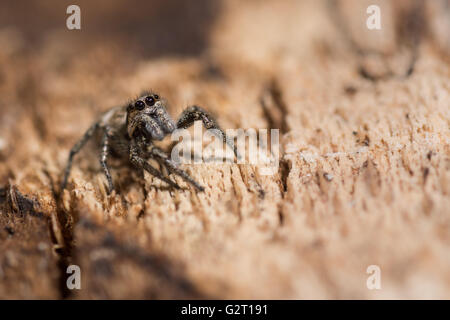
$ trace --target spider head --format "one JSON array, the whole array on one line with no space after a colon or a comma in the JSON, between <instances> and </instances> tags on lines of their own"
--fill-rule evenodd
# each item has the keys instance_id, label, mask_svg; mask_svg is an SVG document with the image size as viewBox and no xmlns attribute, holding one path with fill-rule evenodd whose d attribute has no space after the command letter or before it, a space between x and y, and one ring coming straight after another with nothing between
<instances>
[{"instance_id":1,"label":"spider head","mask_svg":"<svg viewBox=\"0 0 450 320\"><path fill-rule=\"evenodd\" d=\"M129 137L132 138L138 136L143 136L148 139L162 140L166 134L173 132L176 127L174 122L166 110L166 100L161 98L158 94L150 92L146 92L138 98L131 102L129 104L127 108L127 129Z\"/></svg>"}]
</instances>

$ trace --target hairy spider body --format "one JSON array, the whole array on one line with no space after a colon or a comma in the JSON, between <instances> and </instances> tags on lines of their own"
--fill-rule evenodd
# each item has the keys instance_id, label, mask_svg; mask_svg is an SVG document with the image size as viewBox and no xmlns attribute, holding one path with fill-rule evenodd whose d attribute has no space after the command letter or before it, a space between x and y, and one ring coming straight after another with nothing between
<instances>
[{"instance_id":1,"label":"hairy spider body","mask_svg":"<svg viewBox=\"0 0 450 320\"><path fill-rule=\"evenodd\" d=\"M147 159L154 159L172 173L179 176L192 185L199 191L203 192L204 188L173 162L164 151L152 144L154 140L159 141L178 128L188 128L197 120L201 120L207 129L214 129L215 134L219 135L226 143L233 147L234 152L237 156L236 149L210 114L198 106L189 107L183 111L177 122L173 121L166 109L166 100L162 99L155 93L147 92L127 105L111 109L103 114L98 121L93 124L73 147L70 152L62 183L61 190L65 189L69 177L74 156L78 153L90 138L97 134L101 135L101 142L100 163L108 182L108 194L115 190L107 160L110 155L115 155L128 160L131 165L140 170L144 170L175 188L180 189L178 185L167 177L160 171L149 164Z\"/></svg>"}]
</instances>

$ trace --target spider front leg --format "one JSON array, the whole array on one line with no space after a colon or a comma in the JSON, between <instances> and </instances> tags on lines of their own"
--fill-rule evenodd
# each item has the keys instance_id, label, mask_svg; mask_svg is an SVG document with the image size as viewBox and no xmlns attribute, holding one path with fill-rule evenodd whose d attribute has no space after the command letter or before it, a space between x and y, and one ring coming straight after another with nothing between
<instances>
[{"instance_id":1,"label":"spider front leg","mask_svg":"<svg viewBox=\"0 0 450 320\"><path fill-rule=\"evenodd\" d=\"M177 122L177 128L183 128L185 129L191 126L196 120L201 120L203 124L206 129L216 129L212 131L224 141L227 144L232 148L234 153L239 160L240 156L237 151L237 148L229 137L227 137L225 133L210 114L199 106L191 106L184 110L181 115Z\"/></svg>"},{"instance_id":2,"label":"spider front leg","mask_svg":"<svg viewBox=\"0 0 450 320\"><path fill-rule=\"evenodd\" d=\"M166 177L160 172L155 168L152 166L144 159L140 156L140 150L142 150L143 149L139 147L138 143L134 140L131 141L130 152L130 162L136 167L142 169L146 171L152 175L165 182L171 186L177 189L181 189L180 186Z\"/></svg>"},{"instance_id":3,"label":"spider front leg","mask_svg":"<svg viewBox=\"0 0 450 320\"><path fill-rule=\"evenodd\" d=\"M114 190L114 186L112 180L109 168L107 164L107 158L110 150L109 149L109 137L106 129L104 135L103 133L102 144L102 149L100 159L100 163L103 169L103 170L108 182L108 194L109 194Z\"/></svg>"},{"instance_id":4,"label":"spider front leg","mask_svg":"<svg viewBox=\"0 0 450 320\"><path fill-rule=\"evenodd\" d=\"M70 175L71 168L74 156L79 152L86 143L93 135L96 131L99 126L99 123L97 122L89 128L80 140L74 145L70 151L67 164L65 170L65 172L63 180L61 184L61 191L63 191L66 187L69 175Z\"/></svg>"},{"instance_id":5,"label":"spider front leg","mask_svg":"<svg viewBox=\"0 0 450 320\"><path fill-rule=\"evenodd\" d=\"M193 185L198 191L202 192L204 191L204 187L203 187L197 182L192 178L187 173L177 166L177 164L168 158L168 156L160 149L156 147L152 147L149 153L148 152L148 156L156 160L167 168L169 172L171 172L179 176L184 180L189 183Z\"/></svg>"}]
</instances>

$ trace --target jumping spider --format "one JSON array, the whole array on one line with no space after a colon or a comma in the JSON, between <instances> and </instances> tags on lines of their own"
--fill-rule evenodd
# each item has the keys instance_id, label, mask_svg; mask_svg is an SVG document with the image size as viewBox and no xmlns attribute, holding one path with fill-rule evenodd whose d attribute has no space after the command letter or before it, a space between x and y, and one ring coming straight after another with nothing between
<instances>
[{"instance_id":1,"label":"jumping spider","mask_svg":"<svg viewBox=\"0 0 450 320\"><path fill-rule=\"evenodd\" d=\"M151 158L156 160L170 172L175 174L194 186L199 191L204 191L203 187L192 178L173 161L168 156L164 151L152 144L154 140L161 140L176 129L189 127L197 120L201 120L206 129L210 129L226 143L232 147L235 154L237 155L236 149L211 115L198 106L191 106L184 110L176 123L172 119L166 110L167 101L154 92L146 92L127 105L111 109L103 114L98 121L91 126L84 135L73 147L70 152L61 187L62 191L66 187L71 168L73 157L77 154L90 138L99 133L101 137L101 147L100 162L108 182L108 194L115 190L107 162L108 155L114 155L124 159L128 159L131 164L138 169L144 170L175 188L180 189L179 185L172 181L161 172L149 164L147 160Z\"/></svg>"}]
</instances>

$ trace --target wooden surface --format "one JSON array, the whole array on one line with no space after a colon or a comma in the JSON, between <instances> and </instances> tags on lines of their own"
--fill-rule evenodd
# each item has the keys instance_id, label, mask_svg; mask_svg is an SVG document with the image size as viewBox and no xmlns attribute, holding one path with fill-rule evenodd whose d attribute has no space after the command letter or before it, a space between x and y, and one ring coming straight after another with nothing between
<instances>
[{"instance_id":1,"label":"wooden surface","mask_svg":"<svg viewBox=\"0 0 450 320\"><path fill-rule=\"evenodd\" d=\"M148 58L122 39L89 37L89 30L73 36L65 30L52 32L32 51L20 33L8 28L0 29L0 162L0 298L288 298L450 298L450 120L449 13L427 0L415 69L411 77L402 77L410 57L398 48L399 40L394 26L399 13L414 1L376 1L382 8L383 30L370 32L365 27L365 1L346 1L338 3L348 27L339 26L326 1L225 1L207 33L207 48L199 55L165 55ZM112 162L112 173L119 193L106 197L106 181L99 166L96 146L90 143L75 161L67 190L58 198L59 185L69 149L100 113L149 88L170 100L170 112L175 118L187 105L196 103L213 112L223 128L280 128L281 154L279 171L271 176L260 176L257 165L209 164L183 166L207 191L199 194L177 177L171 177L186 189L173 191L147 174L143 177L119 162ZM377 73L386 60L398 76L374 82L357 73L362 64ZM67 265L81 266L82 290L68 290L65 286ZM382 277L381 290L367 290L367 266L379 265ZM362 56L354 50L344 29L364 48L374 48L384 55Z\"/></svg>"}]
</instances>

